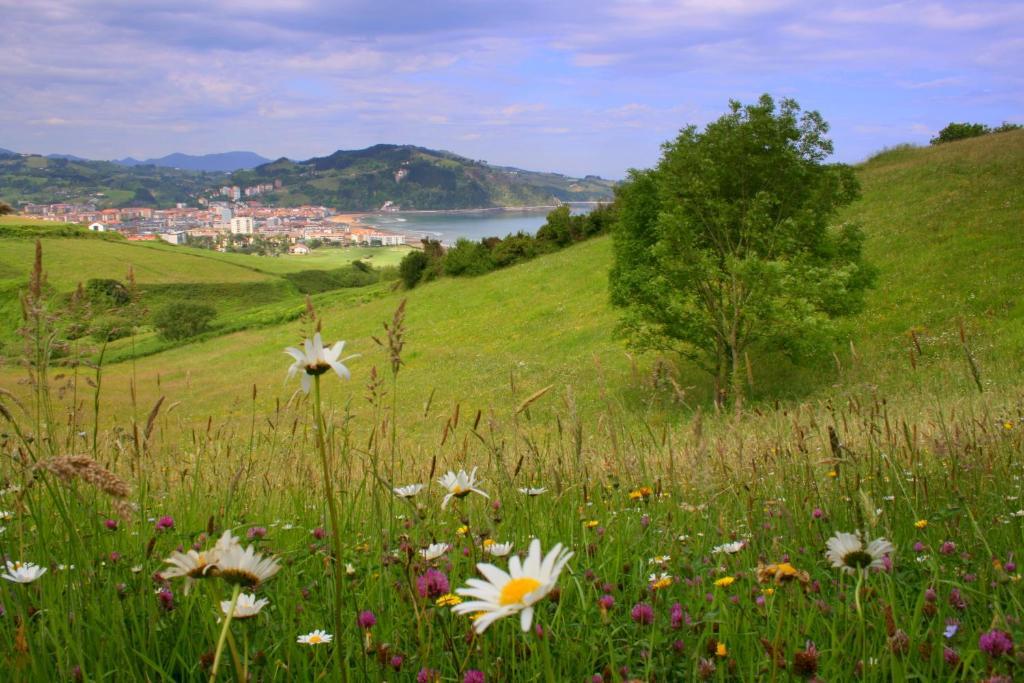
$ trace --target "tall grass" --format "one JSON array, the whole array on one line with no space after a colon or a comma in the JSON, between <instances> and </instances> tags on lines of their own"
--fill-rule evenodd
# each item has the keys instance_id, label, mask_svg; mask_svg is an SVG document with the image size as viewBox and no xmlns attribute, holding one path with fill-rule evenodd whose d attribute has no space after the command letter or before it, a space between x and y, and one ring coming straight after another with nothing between
<instances>
[{"instance_id":1,"label":"tall grass","mask_svg":"<svg viewBox=\"0 0 1024 683\"><path fill-rule=\"evenodd\" d=\"M475 670L490 680L782 680L817 675L826 680L973 680L1017 670L1016 656L983 652L981 635L998 628L1020 642L1022 606L1016 554L1022 537L1020 393L978 393L900 413L882 396L729 416L701 415L686 425L654 426L609 400L601 410L582 415L571 394L506 387L521 397L514 409L475 412L429 403L421 408L438 425L434 434L407 436L400 411L407 324L400 314L386 327L380 351L350 362L354 382L366 385L367 411L331 401L332 375L324 375L323 403L299 393L278 398L269 413L259 410L257 396L273 387L253 386L249 418L219 417L197 429L181 418L179 404L142 406L128 429L104 429L94 424L104 398L98 368L59 381L46 373L46 319L27 332L34 405L1 393L4 529L0 546L6 560L35 562L49 570L33 583L0 582L0 651L12 680L193 680L208 677L221 629L219 603L231 598L231 588L215 577L199 580L186 595L183 582L162 580L163 559L176 549L207 548L227 528L284 564L257 592L271 603L255 617L230 623L219 678L245 680L473 680ZM521 553L535 536L546 548L562 541L577 553L552 594L537 606L536 628L524 633L511 617L478 634L417 581L430 566L444 573L453 590L475 575L475 562L507 563L484 554L485 540L508 541ZM830 566L824 555L826 540L837 531L855 531L895 543L890 569L851 577ZM472 494L441 511L441 472L479 466L489 499ZM807 575L805 580L759 582L758 566L786 562ZM314 629L328 629L335 638L329 645L301 645L295 638ZM453 545L444 557L428 562L417 551L436 541ZM391 488L416 482L428 484L416 498L396 498ZM739 541L736 553L714 552L718 546ZM531 497L518 489L541 486L548 491ZM369 609L374 626L356 618Z\"/></svg>"}]
</instances>

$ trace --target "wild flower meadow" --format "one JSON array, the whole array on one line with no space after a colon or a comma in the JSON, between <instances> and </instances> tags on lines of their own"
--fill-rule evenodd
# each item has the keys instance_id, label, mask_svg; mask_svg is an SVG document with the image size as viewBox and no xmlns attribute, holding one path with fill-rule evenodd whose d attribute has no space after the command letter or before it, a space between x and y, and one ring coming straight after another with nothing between
<instances>
[{"instance_id":1,"label":"wild flower meadow","mask_svg":"<svg viewBox=\"0 0 1024 683\"><path fill-rule=\"evenodd\" d=\"M49 350L51 322L40 288L26 300L29 392L0 392L0 552L0 640L5 680L246 680L529 681L1012 680L1024 655L1020 571L1024 502L1021 497L1023 426L1013 397L984 397L907 416L892 413L883 398L736 416L696 416L673 429L651 430L640 418L612 410L584 419L569 401L553 424L532 419L531 402L556 399L539 391L510 414L449 412L432 441L405 439L395 397L401 390L405 331L402 307L385 327L378 350L342 360L330 321L307 316L308 343L281 355L286 388L254 386L254 390L294 392L273 413L190 426L159 403L124 429L101 426L102 367L74 367L74 391L58 392ZM365 405L331 403L330 382L365 384Z\"/></svg>"}]
</instances>

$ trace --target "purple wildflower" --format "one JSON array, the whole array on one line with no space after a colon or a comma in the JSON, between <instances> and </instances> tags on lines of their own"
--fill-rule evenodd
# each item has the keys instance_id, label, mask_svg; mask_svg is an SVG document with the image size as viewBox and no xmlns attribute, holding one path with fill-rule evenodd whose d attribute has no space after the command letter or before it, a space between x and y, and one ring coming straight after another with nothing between
<instances>
[{"instance_id":1,"label":"purple wildflower","mask_svg":"<svg viewBox=\"0 0 1024 683\"><path fill-rule=\"evenodd\" d=\"M636 604L631 611L631 617L634 622L643 625L649 625L653 623L654 619L654 609L648 604L642 602Z\"/></svg>"},{"instance_id":2,"label":"purple wildflower","mask_svg":"<svg viewBox=\"0 0 1024 683\"><path fill-rule=\"evenodd\" d=\"M377 622L376 618L373 612L369 610L364 610L359 613L357 617L357 623L359 627L365 630L368 630L375 626Z\"/></svg>"},{"instance_id":3,"label":"purple wildflower","mask_svg":"<svg viewBox=\"0 0 1024 683\"><path fill-rule=\"evenodd\" d=\"M118 529L118 521L114 519L105 519L105 525L108 530L114 531Z\"/></svg>"},{"instance_id":4,"label":"purple wildflower","mask_svg":"<svg viewBox=\"0 0 1024 683\"><path fill-rule=\"evenodd\" d=\"M169 588L163 587L157 592L157 596L160 606L166 611L172 611L174 608L174 596L172 592Z\"/></svg>"},{"instance_id":5,"label":"purple wildflower","mask_svg":"<svg viewBox=\"0 0 1024 683\"><path fill-rule=\"evenodd\" d=\"M416 683L436 683L439 679L440 675L438 671L436 670L424 667L419 670L416 677Z\"/></svg>"},{"instance_id":6,"label":"purple wildflower","mask_svg":"<svg viewBox=\"0 0 1024 683\"><path fill-rule=\"evenodd\" d=\"M260 527L252 527L248 529L246 535L249 540L256 539L261 539L265 537L267 533L267 529L264 527L258 526Z\"/></svg>"},{"instance_id":7,"label":"purple wildflower","mask_svg":"<svg viewBox=\"0 0 1024 683\"><path fill-rule=\"evenodd\" d=\"M430 568L423 574L416 579L417 590L421 597L435 599L450 592L450 585L447 577L444 573L432 568Z\"/></svg>"},{"instance_id":8,"label":"purple wildflower","mask_svg":"<svg viewBox=\"0 0 1024 683\"><path fill-rule=\"evenodd\" d=\"M157 531L162 531L173 528L175 524L173 517L166 515L159 518L156 523L155 527Z\"/></svg>"},{"instance_id":9,"label":"purple wildflower","mask_svg":"<svg viewBox=\"0 0 1024 683\"><path fill-rule=\"evenodd\" d=\"M670 607L670 615L671 627L676 630L682 627L684 618L684 613L680 603L676 602Z\"/></svg>"},{"instance_id":10,"label":"purple wildflower","mask_svg":"<svg viewBox=\"0 0 1024 683\"><path fill-rule=\"evenodd\" d=\"M946 664L951 667L959 666L960 660L959 654L953 649L948 647L944 647L943 652L943 657Z\"/></svg>"},{"instance_id":11,"label":"purple wildflower","mask_svg":"<svg viewBox=\"0 0 1024 683\"><path fill-rule=\"evenodd\" d=\"M464 674L463 683L486 683L485 675L480 670L469 670Z\"/></svg>"},{"instance_id":12,"label":"purple wildflower","mask_svg":"<svg viewBox=\"0 0 1024 683\"><path fill-rule=\"evenodd\" d=\"M995 658L1012 652L1013 648L1013 644L1012 637L1004 631L997 629L993 629L979 636L979 648L991 657Z\"/></svg>"}]
</instances>

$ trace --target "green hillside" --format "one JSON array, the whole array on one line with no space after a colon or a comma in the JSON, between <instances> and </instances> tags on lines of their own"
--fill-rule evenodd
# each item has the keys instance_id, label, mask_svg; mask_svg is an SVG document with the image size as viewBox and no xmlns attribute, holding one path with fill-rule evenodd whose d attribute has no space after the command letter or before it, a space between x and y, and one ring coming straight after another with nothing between
<instances>
[{"instance_id":1,"label":"green hillside","mask_svg":"<svg viewBox=\"0 0 1024 683\"><path fill-rule=\"evenodd\" d=\"M593 201L610 199L614 183L592 176L581 179L551 173L540 173L505 167L496 167L451 153L407 145L377 145L361 150L340 150L328 156L297 162L283 159L232 175L232 183L242 186L282 181L283 188L265 196L267 203L289 206L308 204L321 204L345 210L374 210L389 201L405 209L456 209L510 206L551 205L557 201Z\"/></svg>"},{"instance_id":2,"label":"green hillside","mask_svg":"<svg viewBox=\"0 0 1024 683\"><path fill-rule=\"evenodd\" d=\"M867 255L881 270L877 288L871 292L866 313L846 323L847 340L837 346L837 355L811 367L795 368L777 359L757 359L752 396L763 401L872 395L905 396L966 396L976 391L960 344L958 325L962 318L986 388L1016 386L1024 344L1024 311L1019 296L1024 280L1019 267L1024 249L1017 236L1024 197L1024 133L1008 133L936 147L884 153L858 168L864 195L841 219L862 221L868 235ZM609 400L658 419L679 414L666 409L672 392L649 389L653 356L633 360L612 333L617 316L607 303L606 280L611 257L610 240L601 238L531 262L475 279L443 279L403 294L382 295L361 305L326 294L319 299L327 339L345 338L352 352L363 354L351 365L385 364L370 336L377 335L402 296L408 296L406 366L401 372L403 412L409 425L421 421L424 403L432 393L435 405L463 404L463 409L511 408L536 389L555 385L546 400L561 406L568 386L584 411ZM295 388L282 385L287 364L282 349L300 338L297 322L202 341L141 360L135 367L142 404L164 394L182 398L195 417L244 403L253 384L264 388L260 398L269 403ZM677 379L689 407L708 403L708 381L684 365ZM110 367L107 380L115 400L127 384L128 367ZM363 394L362 385L330 383L332 400ZM916 370L910 365L911 331L917 332Z\"/></svg>"},{"instance_id":3,"label":"green hillside","mask_svg":"<svg viewBox=\"0 0 1024 683\"><path fill-rule=\"evenodd\" d=\"M49 158L37 155L0 152L0 200L16 206L21 203L92 203L102 208L136 206L172 207L178 202L195 205L201 197L220 198L219 188L225 185L248 186L281 181L284 187L259 196L266 204L288 206L318 204L344 210L375 210L388 201L407 209L452 209L553 204L557 201L593 201L610 199L614 183L595 176L580 178L494 166L447 152L406 145L377 145L361 150L339 150L331 155L302 161L283 159L232 174L194 171L147 164L127 166L105 161Z\"/></svg>"},{"instance_id":4,"label":"green hillside","mask_svg":"<svg viewBox=\"0 0 1024 683\"><path fill-rule=\"evenodd\" d=\"M154 242L130 242L117 235L99 235L68 225L7 216L0 225L0 348L14 353L20 316L19 292L25 285L33 264L36 238L42 246L47 282L56 296L67 296L79 285L94 279L126 280L129 269L134 273L144 308L151 314L166 303L185 300L211 304L217 311L214 328L222 331L264 325L269 321L294 319L302 310L304 293L337 289L332 282L322 283L325 276L350 273L352 263L358 259L376 269L396 266L407 248L385 248L320 249L307 256L266 257L224 253ZM144 330L140 339L115 341L113 358L124 357L119 348L130 346L144 354L169 346L157 340L151 331Z\"/></svg>"}]
</instances>

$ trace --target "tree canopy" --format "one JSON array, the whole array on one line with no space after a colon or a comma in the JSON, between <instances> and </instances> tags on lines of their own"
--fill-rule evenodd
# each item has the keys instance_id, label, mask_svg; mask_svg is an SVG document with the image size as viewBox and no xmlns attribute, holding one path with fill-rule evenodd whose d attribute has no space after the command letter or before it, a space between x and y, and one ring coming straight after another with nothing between
<instances>
[{"instance_id":1,"label":"tree canopy","mask_svg":"<svg viewBox=\"0 0 1024 683\"><path fill-rule=\"evenodd\" d=\"M749 349L756 345L782 352L796 360L827 347L835 332L834 318L862 310L864 290L873 282L874 270L862 260L863 234L856 224L830 225L838 210L858 197L859 187L851 167L823 162L833 151L827 124L817 111L802 112L796 102L787 98L778 103L764 94L757 103L745 106L732 100L729 112L700 131L692 124L663 146L663 156L654 170L632 171L617 191L618 217L613 227L614 261L610 276L611 301L622 309L621 328L636 348L677 352L714 376L717 401L731 396L738 409L742 405Z\"/></svg>"}]
</instances>

